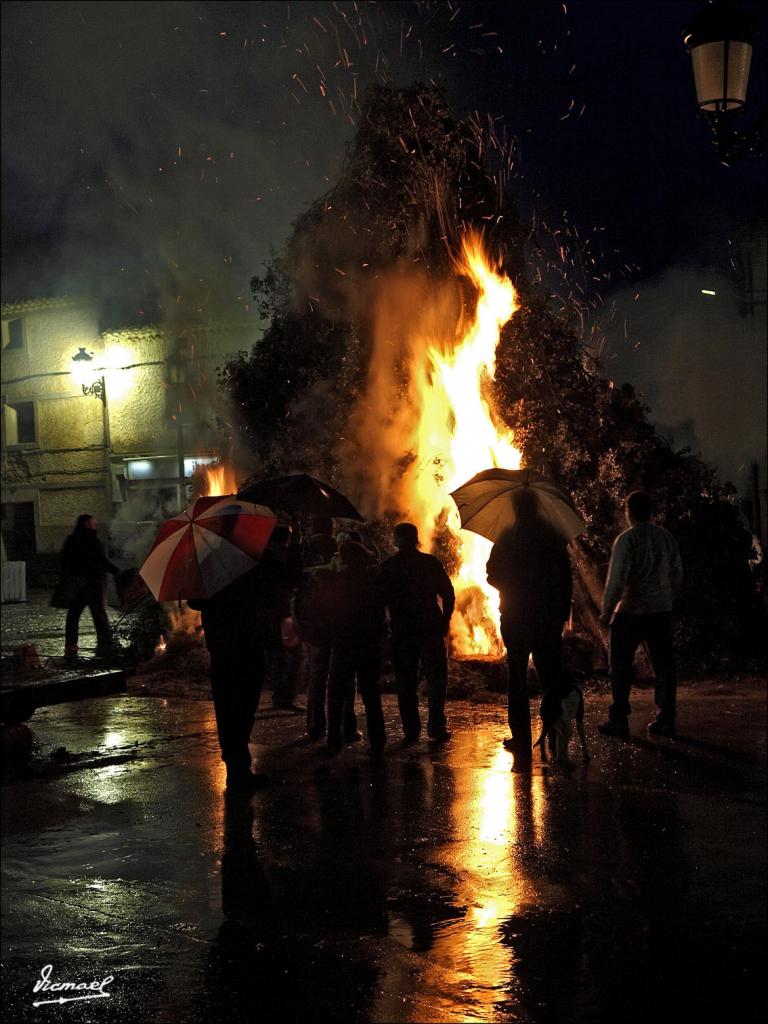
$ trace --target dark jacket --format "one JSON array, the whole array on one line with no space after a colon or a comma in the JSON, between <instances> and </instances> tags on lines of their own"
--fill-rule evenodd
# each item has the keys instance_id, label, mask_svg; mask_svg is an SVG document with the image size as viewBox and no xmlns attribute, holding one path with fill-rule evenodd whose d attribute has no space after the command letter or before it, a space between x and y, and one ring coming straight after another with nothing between
<instances>
[{"instance_id":1,"label":"dark jacket","mask_svg":"<svg viewBox=\"0 0 768 1024\"><path fill-rule=\"evenodd\" d=\"M335 646L369 646L377 643L381 640L384 624L384 600L378 585L379 572L375 566L361 567L345 567L336 573L330 574L324 580L329 641Z\"/></svg>"},{"instance_id":2,"label":"dark jacket","mask_svg":"<svg viewBox=\"0 0 768 1024\"><path fill-rule=\"evenodd\" d=\"M570 613L572 593L572 576L570 562L564 541L543 522L509 529L493 547L487 565L488 582L500 591L500 608L502 616L518 622L566 621Z\"/></svg>"},{"instance_id":3,"label":"dark jacket","mask_svg":"<svg viewBox=\"0 0 768 1024\"><path fill-rule=\"evenodd\" d=\"M455 596L453 586L440 561L435 557L417 550L404 548L382 564L380 583L383 596L389 611L393 635L408 635L417 637L442 636L446 634L455 602ZM442 601L442 611L438 603L438 596Z\"/></svg>"},{"instance_id":4,"label":"dark jacket","mask_svg":"<svg viewBox=\"0 0 768 1024\"><path fill-rule=\"evenodd\" d=\"M259 562L259 586L264 606L273 608L280 621L291 614L291 602L294 591L302 578L302 566L298 548L269 543Z\"/></svg>"},{"instance_id":5,"label":"dark jacket","mask_svg":"<svg viewBox=\"0 0 768 1024\"><path fill-rule=\"evenodd\" d=\"M291 596L295 578L301 567L295 565L288 549L275 545L268 546L257 565L208 599L188 602L190 607L200 612L208 650L221 649L226 647L248 651L255 648L281 645L281 623L290 613Z\"/></svg>"},{"instance_id":6,"label":"dark jacket","mask_svg":"<svg viewBox=\"0 0 768 1024\"><path fill-rule=\"evenodd\" d=\"M330 645L331 637L332 618L329 612L329 591L337 572L326 567L316 567L305 570L297 591L294 610L299 633L303 641L315 647Z\"/></svg>"},{"instance_id":7,"label":"dark jacket","mask_svg":"<svg viewBox=\"0 0 768 1024\"><path fill-rule=\"evenodd\" d=\"M309 567L314 567L328 564L338 549L336 540L332 536L324 534L314 534L309 537L304 546L304 564Z\"/></svg>"},{"instance_id":8,"label":"dark jacket","mask_svg":"<svg viewBox=\"0 0 768 1024\"><path fill-rule=\"evenodd\" d=\"M101 587L105 584L107 572L116 575L121 571L107 559L103 546L95 530L84 527L75 529L66 539L60 555L62 579L67 580L80 579L84 585Z\"/></svg>"},{"instance_id":9,"label":"dark jacket","mask_svg":"<svg viewBox=\"0 0 768 1024\"><path fill-rule=\"evenodd\" d=\"M278 622L277 614L271 611L262 592L259 569L258 565L206 600L189 600L188 606L200 612L208 651L228 649L247 651L254 647L259 648L264 647L274 623Z\"/></svg>"}]
</instances>

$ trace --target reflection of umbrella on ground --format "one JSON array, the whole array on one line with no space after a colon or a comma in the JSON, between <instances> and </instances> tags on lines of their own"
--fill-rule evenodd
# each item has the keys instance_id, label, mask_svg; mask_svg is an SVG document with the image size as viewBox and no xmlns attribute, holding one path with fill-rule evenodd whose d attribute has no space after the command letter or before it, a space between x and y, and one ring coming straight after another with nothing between
<instances>
[{"instance_id":1,"label":"reflection of umbrella on ground","mask_svg":"<svg viewBox=\"0 0 768 1024\"><path fill-rule=\"evenodd\" d=\"M510 470L494 468L476 474L473 478L451 493L460 515L462 527L496 542L503 531L515 523L516 513L512 495L524 488L530 488L536 495L541 515L557 532L564 540L569 541L584 531L586 526L569 496L554 483L529 470Z\"/></svg>"},{"instance_id":2,"label":"reflection of umbrella on ground","mask_svg":"<svg viewBox=\"0 0 768 1024\"><path fill-rule=\"evenodd\" d=\"M238 489L238 498L265 504L280 511L291 512L301 512L363 521L363 517L345 496L329 485L307 474L296 474L263 479L251 478Z\"/></svg>"},{"instance_id":3,"label":"reflection of umbrella on ground","mask_svg":"<svg viewBox=\"0 0 768 1024\"><path fill-rule=\"evenodd\" d=\"M140 570L140 574L158 601L208 598L256 565L266 546L277 520L269 508L243 501L231 496L201 497L161 527L150 552Z\"/></svg>"}]
</instances>

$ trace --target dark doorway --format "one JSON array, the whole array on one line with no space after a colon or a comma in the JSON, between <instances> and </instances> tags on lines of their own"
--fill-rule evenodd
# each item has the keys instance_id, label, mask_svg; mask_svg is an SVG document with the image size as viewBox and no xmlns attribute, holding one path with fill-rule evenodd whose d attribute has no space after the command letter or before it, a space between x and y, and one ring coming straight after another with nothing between
<instances>
[{"instance_id":1,"label":"dark doorway","mask_svg":"<svg viewBox=\"0 0 768 1024\"><path fill-rule=\"evenodd\" d=\"M30 502L8 502L1 505L2 536L8 561L25 561L36 554L34 503Z\"/></svg>"}]
</instances>

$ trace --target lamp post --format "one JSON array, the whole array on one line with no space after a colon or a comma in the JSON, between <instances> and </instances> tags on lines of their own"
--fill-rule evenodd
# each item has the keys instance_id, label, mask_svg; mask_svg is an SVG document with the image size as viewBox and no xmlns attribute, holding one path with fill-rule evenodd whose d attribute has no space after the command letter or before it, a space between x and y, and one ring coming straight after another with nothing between
<instances>
[{"instance_id":1,"label":"lamp post","mask_svg":"<svg viewBox=\"0 0 768 1024\"><path fill-rule=\"evenodd\" d=\"M745 105L753 46L757 32L754 18L738 10L727 0L709 0L703 10L683 32L684 41L690 53L699 111L709 122L719 158L724 165L729 166L748 155L761 155L764 147L766 127L765 112L751 129L742 132L734 125Z\"/></svg>"},{"instance_id":2,"label":"lamp post","mask_svg":"<svg viewBox=\"0 0 768 1024\"><path fill-rule=\"evenodd\" d=\"M71 358L75 366L72 372L81 387L84 396L94 396L102 402L102 424L104 451L105 488L109 512L111 517L112 509L111 449L111 441L105 377L103 372L93 366L94 354L86 351L85 347L79 347L78 352Z\"/></svg>"}]
</instances>

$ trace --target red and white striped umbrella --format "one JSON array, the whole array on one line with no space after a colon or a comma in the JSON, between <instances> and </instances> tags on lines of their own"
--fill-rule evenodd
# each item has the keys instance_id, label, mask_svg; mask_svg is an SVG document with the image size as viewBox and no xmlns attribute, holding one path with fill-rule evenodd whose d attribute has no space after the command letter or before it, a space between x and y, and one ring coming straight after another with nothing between
<instances>
[{"instance_id":1,"label":"red and white striped umbrella","mask_svg":"<svg viewBox=\"0 0 768 1024\"><path fill-rule=\"evenodd\" d=\"M162 601L206 599L257 565L277 521L270 509L230 496L202 496L162 526L149 553L140 570L140 574L157 600Z\"/></svg>"}]
</instances>

